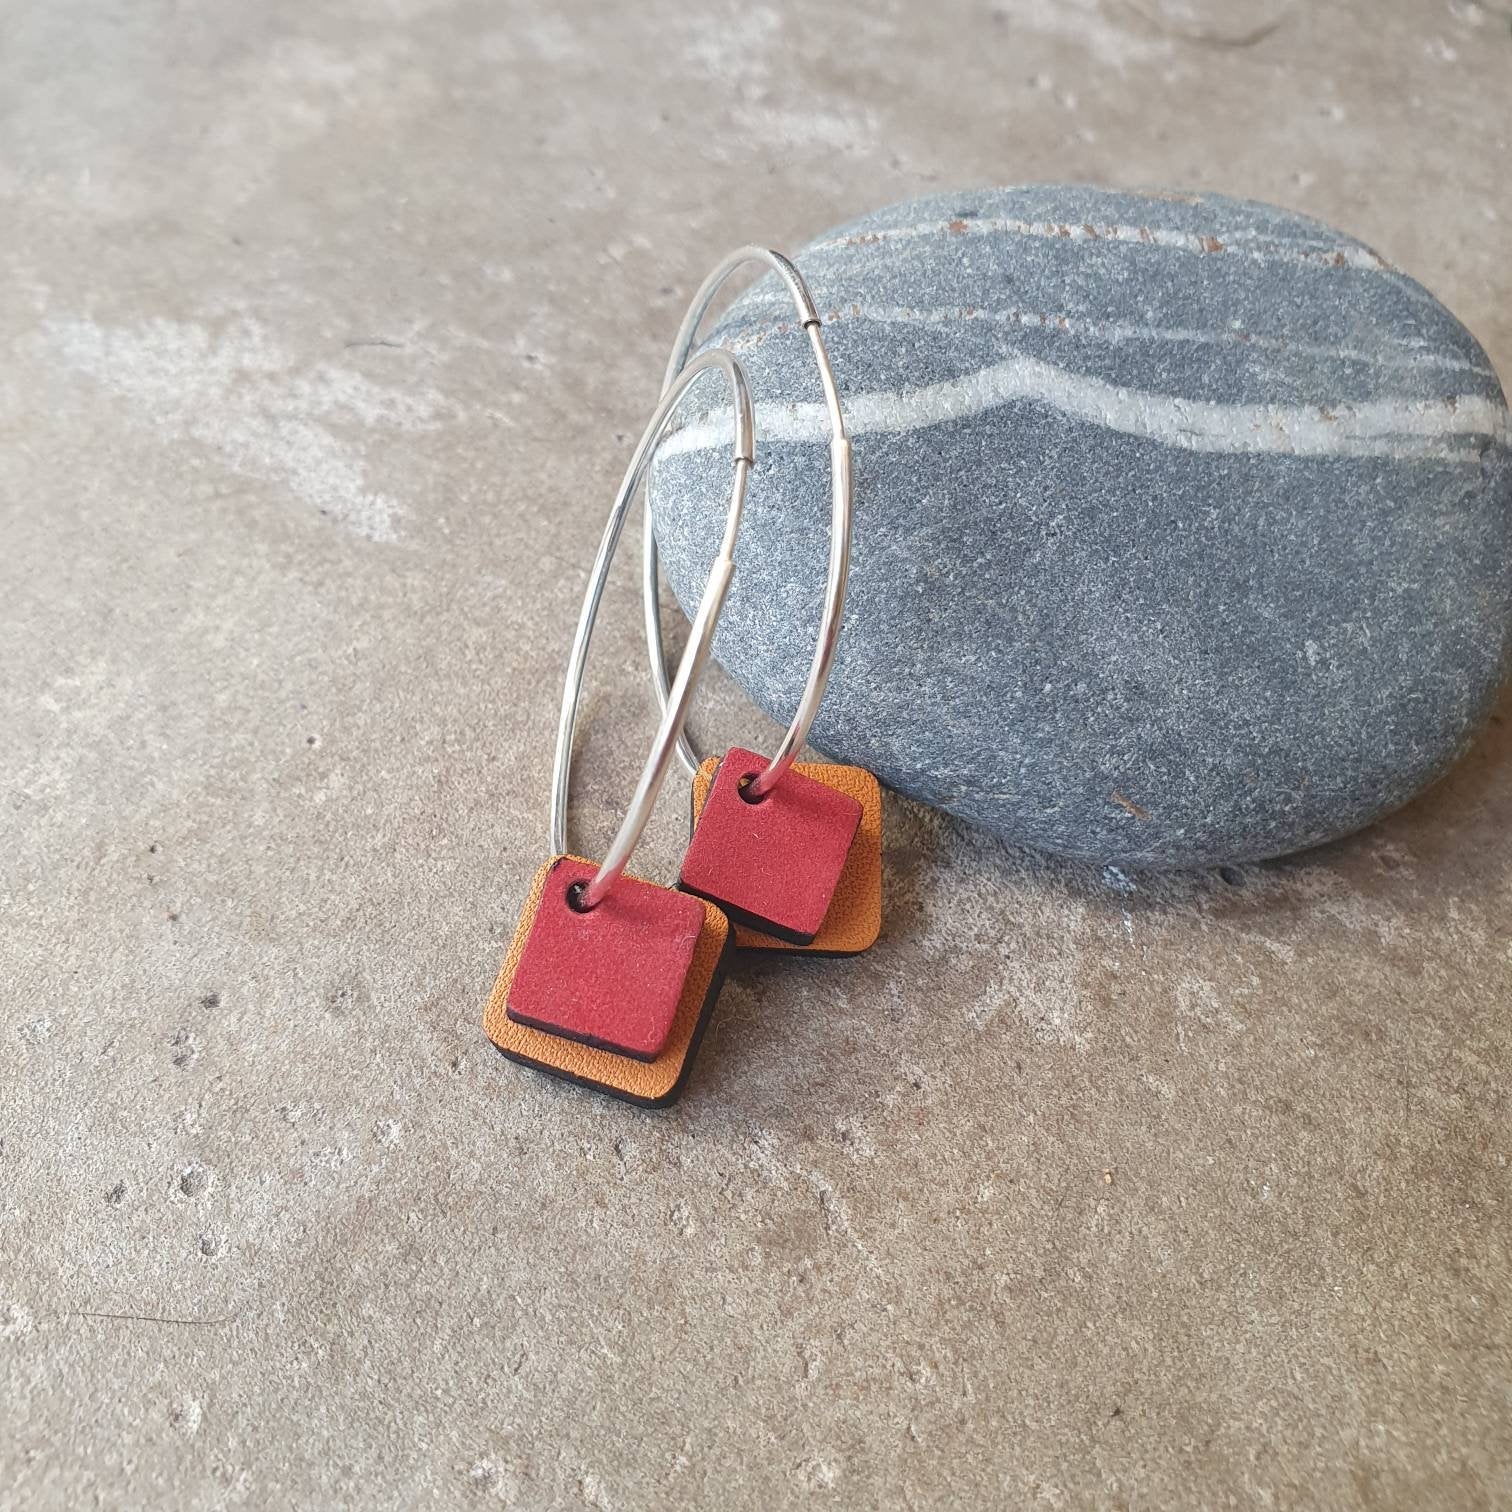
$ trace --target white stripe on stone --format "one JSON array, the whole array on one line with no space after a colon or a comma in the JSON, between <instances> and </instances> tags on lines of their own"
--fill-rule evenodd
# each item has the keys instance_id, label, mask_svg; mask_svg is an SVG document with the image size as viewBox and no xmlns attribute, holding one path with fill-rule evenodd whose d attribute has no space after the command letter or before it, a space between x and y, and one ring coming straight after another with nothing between
<instances>
[{"instance_id":1,"label":"white stripe on stone","mask_svg":"<svg viewBox=\"0 0 1512 1512\"><path fill-rule=\"evenodd\" d=\"M1200 255L1231 255L1266 263L1281 262L1392 273L1398 271L1376 253L1357 245L1310 248L1275 241L1257 244L1247 235L1198 233L1158 227L1025 220L1007 217L981 217L922 223L855 233L809 244L802 253L805 263L811 254L856 249L877 244L931 237L945 238L1008 235L1080 242L1106 241L1155 247Z\"/></svg>"},{"instance_id":2,"label":"white stripe on stone","mask_svg":"<svg viewBox=\"0 0 1512 1512\"><path fill-rule=\"evenodd\" d=\"M1261 335L1238 327L1214 329L1163 327L1091 320L1078 316L1028 310L991 310L973 306L921 308L848 303L820 313L825 327L856 321L880 324L950 325L977 322L1034 330L1047 330L1115 344L1127 341L1164 341L1247 348L1283 354L1353 362L1368 366L1445 369L1494 379L1491 367L1426 349L1422 344L1391 338L1395 351L1367 351ZM751 317L742 312L742 325L720 343L737 352L756 348L772 336L803 335L803 328L792 319L790 306L785 305L766 316Z\"/></svg>"},{"instance_id":3,"label":"white stripe on stone","mask_svg":"<svg viewBox=\"0 0 1512 1512\"><path fill-rule=\"evenodd\" d=\"M844 396L843 409L850 434L903 433L974 416L1019 400L1043 405L1077 420L1180 450L1209 453L1287 455L1305 457L1377 457L1416 461L1478 462L1474 437L1509 444L1508 412L1503 405L1481 395L1428 399L1386 399L1326 405L1229 404L1146 392L1071 373L1031 357L1018 356L957 379L905 390ZM823 404L765 402L756 404L758 458L762 441L827 443L829 431ZM659 450L661 458L728 446L732 416L728 408L711 412L668 436Z\"/></svg>"}]
</instances>

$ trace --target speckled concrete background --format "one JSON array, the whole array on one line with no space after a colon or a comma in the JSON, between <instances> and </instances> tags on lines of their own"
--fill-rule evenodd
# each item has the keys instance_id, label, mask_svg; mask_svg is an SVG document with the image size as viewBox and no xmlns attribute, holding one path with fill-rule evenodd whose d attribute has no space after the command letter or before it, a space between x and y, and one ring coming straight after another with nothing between
<instances>
[{"instance_id":1,"label":"speckled concrete background","mask_svg":"<svg viewBox=\"0 0 1512 1512\"><path fill-rule=\"evenodd\" d=\"M0 973L0 1503L26 1507L1491 1507L1512 1498L1507 1079L1512 985L1512 730L1507 716L1439 789L1355 840L1280 866L1151 882L1035 861L900 800L888 806L888 933L864 961L748 966L728 988L687 1101L660 1117L602 1102L505 1066L481 1039L480 1011L541 845L558 671L594 540L686 295L715 254L753 235L788 245L872 205L948 185L1045 178L1206 186L1289 204L1341 224L1429 283L1511 371L1512 20L1501 1L1020 0L995 6L404 3L105 7L77 1L9 9L1 49L0 744L6 809ZM648 733L630 564L608 600L582 759L581 844L608 833ZM712 739L769 735L730 684L716 679L702 724ZM670 872L683 806L669 792L644 867Z\"/></svg>"}]
</instances>

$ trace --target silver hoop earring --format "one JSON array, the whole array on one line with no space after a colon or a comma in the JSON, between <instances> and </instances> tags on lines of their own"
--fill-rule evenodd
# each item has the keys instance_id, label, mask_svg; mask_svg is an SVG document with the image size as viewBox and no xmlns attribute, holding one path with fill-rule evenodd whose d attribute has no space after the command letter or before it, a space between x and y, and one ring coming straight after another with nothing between
<instances>
[{"instance_id":1,"label":"silver hoop earring","mask_svg":"<svg viewBox=\"0 0 1512 1512\"><path fill-rule=\"evenodd\" d=\"M792 721L770 760L737 746L720 758L699 762L684 734L678 741L678 755L694 777L694 829L680 874L679 887L718 904L734 920L741 948L850 956L875 942L881 927L881 798L878 780L863 768L832 763L797 763L828 684L842 623L851 552L853 487L850 443L817 309L801 274L789 259L768 247L748 246L731 253L710 273L694 296L677 334L664 380L669 390L687 368L688 356L708 308L729 277L749 263L761 264L781 277L807 336L823 390L830 423L831 524L826 589L809 673ZM649 510L643 539L643 607L653 683L663 708L668 707L670 689L660 622L658 554Z\"/></svg>"},{"instance_id":2,"label":"silver hoop earring","mask_svg":"<svg viewBox=\"0 0 1512 1512\"><path fill-rule=\"evenodd\" d=\"M699 354L665 390L620 484L588 583L568 660L554 761L550 817L552 855L537 871L511 945L485 1012L485 1030L498 1049L512 1059L646 1106L664 1106L680 1094L719 988L731 942L730 922L714 904L624 873L645 828L677 746L699 677L704 669L734 568L734 550L754 454L754 419L743 368L726 350L716 349ZM731 489L724 534L693 623L692 632L665 700L656 737L622 823L601 864L567 854L566 827L572 747L586 659L610 565L649 461L684 394L708 371L722 371L729 385L734 412Z\"/></svg>"}]
</instances>

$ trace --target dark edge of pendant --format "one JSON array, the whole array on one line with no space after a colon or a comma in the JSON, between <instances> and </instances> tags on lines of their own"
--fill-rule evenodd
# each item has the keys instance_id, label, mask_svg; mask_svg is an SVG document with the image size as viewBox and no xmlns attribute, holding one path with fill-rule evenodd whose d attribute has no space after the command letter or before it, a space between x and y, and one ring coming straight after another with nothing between
<instances>
[{"instance_id":1,"label":"dark edge of pendant","mask_svg":"<svg viewBox=\"0 0 1512 1512\"><path fill-rule=\"evenodd\" d=\"M723 899L701 891L687 884L679 876L677 890L711 903L727 915L733 923L745 925L757 931L798 946L809 946L817 936L817 932L804 933L788 929L763 918L736 907Z\"/></svg>"},{"instance_id":2,"label":"dark edge of pendant","mask_svg":"<svg viewBox=\"0 0 1512 1512\"><path fill-rule=\"evenodd\" d=\"M736 952L744 956L766 955L799 961L807 959L821 960L836 959L851 959L863 954L874 947L870 946L857 950L818 949L808 946L786 952L773 945L750 943L736 943ZM774 939L778 938L769 930L760 929L756 932L771 935Z\"/></svg>"},{"instance_id":3,"label":"dark edge of pendant","mask_svg":"<svg viewBox=\"0 0 1512 1512\"><path fill-rule=\"evenodd\" d=\"M658 1051L652 1054L635 1052L592 1035L569 1033L554 1024L522 1015L506 1004L506 1017L515 1024L562 1039L648 1064L654 1062L662 1052Z\"/></svg>"}]
</instances>

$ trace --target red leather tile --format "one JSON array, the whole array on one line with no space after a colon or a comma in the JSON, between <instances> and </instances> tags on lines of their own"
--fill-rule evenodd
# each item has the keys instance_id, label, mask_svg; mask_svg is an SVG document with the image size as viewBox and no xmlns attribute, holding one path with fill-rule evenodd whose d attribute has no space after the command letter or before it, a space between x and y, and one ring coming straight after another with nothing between
<instances>
[{"instance_id":1,"label":"red leather tile","mask_svg":"<svg viewBox=\"0 0 1512 1512\"><path fill-rule=\"evenodd\" d=\"M507 1017L515 1023L641 1060L654 1061L666 1045L705 918L705 908L693 897L623 875L605 899L588 913L577 912L568 902L567 891L574 883L590 881L598 869L593 864L563 856L550 869L507 997Z\"/></svg>"},{"instance_id":2,"label":"red leather tile","mask_svg":"<svg viewBox=\"0 0 1512 1512\"><path fill-rule=\"evenodd\" d=\"M882 793L877 777L861 768L830 762L796 763L794 770L858 799L863 813L820 930L811 942L803 945L780 939L745 925L734 925L735 948L745 951L825 956L851 956L867 950L879 937L882 925L883 885L882 850ZM708 757L700 766L691 787L692 834L721 763L719 757Z\"/></svg>"},{"instance_id":3,"label":"red leather tile","mask_svg":"<svg viewBox=\"0 0 1512 1512\"><path fill-rule=\"evenodd\" d=\"M742 779L763 770L767 759L740 748L732 748L723 760L699 816L681 871L679 886L722 907L735 921L799 945L812 942L822 925L862 816L862 805L854 798L791 768L772 791L755 803L747 801L740 790Z\"/></svg>"}]
</instances>

